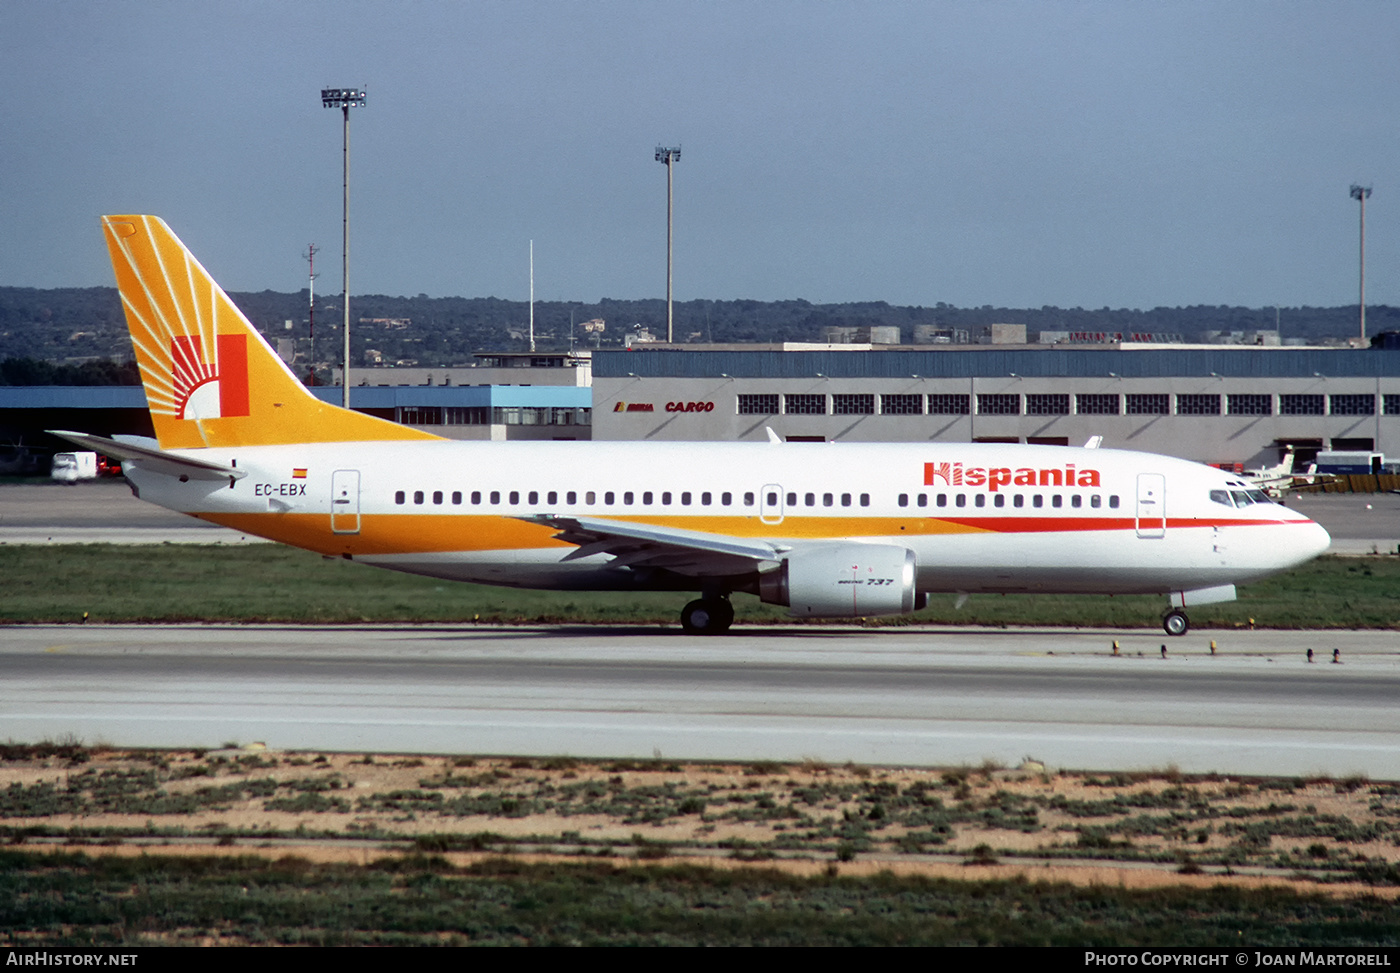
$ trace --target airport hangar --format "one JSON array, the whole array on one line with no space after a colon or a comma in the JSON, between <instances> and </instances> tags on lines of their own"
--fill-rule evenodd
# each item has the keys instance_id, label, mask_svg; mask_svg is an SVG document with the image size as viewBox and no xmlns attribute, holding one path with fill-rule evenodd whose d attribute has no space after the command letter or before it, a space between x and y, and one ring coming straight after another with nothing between
<instances>
[{"instance_id":1,"label":"airport hangar","mask_svg":"<svg viewBox=\"0 0 1400 973\"><path fill-rule=\"evenodd\" d=\"M1210 463L1253 468L1277 463L1285 446L1294 445L1303 464L1321 449L1400 451L1400 347L1336 348L1285 346L1170 345L1125 342L1097 345L837 346L638 346L626 351L593 352L593 438L600 440L765 440L770 429L787 441L1016 442L1079 446L1095 435L1108 447L1141 450Z\"/></svg>"},{"instance_id":2,"label":"airport hangar","mask_svg":"<svg viewBox=\"0 0 1400 973\"><path fill-rule=\"evenodd\" d=\"M777 345L685 346L645 345L586 353L503 353L480 356L480 368L365 368L352 371L351 407L456 439L737 440L767 440L769 428L788 441L1015 442L1076 445L1101 435L1105 446L1168 454L1202 462L1259 467L1277 462L1283 446L1294 445L1303 464L1319 449L1400 452L1400 348L1119 344L1099 345L975 345L959 346ZM94 432L151 434L140 387L42 387L0 388L0 425L13 431L70 428ZM311 390L326 401L339 404L342 390L332 385Z\"/></svg>"}]
</instances>

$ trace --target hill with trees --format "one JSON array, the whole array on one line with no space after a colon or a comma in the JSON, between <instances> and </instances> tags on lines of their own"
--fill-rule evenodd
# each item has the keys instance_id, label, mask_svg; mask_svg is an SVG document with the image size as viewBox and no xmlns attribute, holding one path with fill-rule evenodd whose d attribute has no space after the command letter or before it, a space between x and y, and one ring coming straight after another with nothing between
<instances>
[{"instance_id":1,"label":"hill with trees","mask_svg":"<svg viewBox=\"0 0 1400 973\"><path fill-rule=\"evenodd\" d=\"M733 343L822 340L826 327L897 326L908 344L917 325L964 330L975 337L993 323L1024 323L1030 336L1042 331L1138 332L1178 334L1191 341L1206 331L1273 330L1276 319L1284 337L1313 341L1357 334L1356 306L1265 308L1218 306L1135 309L956 307L942 303L931 306L897 306L882 302L815 304L806 301L696 300L675 304L675 329L677 341ZM372 349L386 362L412 361L431 368L468 363L476 351L527 351L528 304L494 298L434 298L352 295L354 357L361 362ZM72 364L96 360L127 361L132 353L116 288L0 288L0 358ZM664 338L666 309L662 299L631 300L605 299L595 303L548 301L535 303L535 341L540 351L570 348L570 321L577 346L588 347L598 337L604 347L621 345L624 335L642 327ZM267 291L234 293L229 296L269 339L294 338L299 361L309 361L308 292L292 293ZM330 295L316 304L316 358L324 364L339 357L340 296ZM1400 330L1400 309L1379 306L1367 308L1368 331ZM0 375L5 384L26 384L40 374L31 366L12 366ZM597 336L585 334L579 326L595 318L606 321L606 330Z\"/></svg>"}]
</instances>

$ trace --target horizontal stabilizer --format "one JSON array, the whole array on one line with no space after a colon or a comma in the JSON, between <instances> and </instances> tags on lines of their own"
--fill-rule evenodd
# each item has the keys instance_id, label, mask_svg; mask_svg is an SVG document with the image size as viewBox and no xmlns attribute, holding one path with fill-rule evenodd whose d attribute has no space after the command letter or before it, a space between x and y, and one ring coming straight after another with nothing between
<instances>
[{"instance_id":1,"label":"horizontal stabilizer","mask_svg":"<svg viewBox=\"0 0 1400 973\"><path fill-rule=\"evenodd\" d=\"M246 476L246 472L227 465L193 458L159 449L146 447L93 435L61 430L47 430L50 434L74 443L82 447L122 461L135 461L143 469L170 476L184 476L192 479L219 480L231 477L237 479Z\"/></svg>"}]
</instances>

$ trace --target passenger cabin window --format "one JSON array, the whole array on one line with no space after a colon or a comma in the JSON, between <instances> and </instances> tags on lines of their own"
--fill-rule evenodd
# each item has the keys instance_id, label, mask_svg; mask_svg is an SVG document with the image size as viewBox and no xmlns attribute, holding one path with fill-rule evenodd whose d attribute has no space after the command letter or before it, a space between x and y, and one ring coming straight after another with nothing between
<instances>
[{"instance_id":1,"label":"passenger cabin window","mask_svg":"<svg viewBox=\"0 0 1400 973\"><path fill-rule=\"evenodd\" d=\"M1119 506L1119 497L1116 495L1110 495L1109 500L1109 507L1112 509L1117 509Z\"/></svg>"},{"instance_id":2,"label":"passenger cabin window","mask_svg":"<svg viewBox=\"0 0 1400 973\"><path fill-rule=\"evenodd\" d=\"M1090 506L1096 509L1100 508L1102 504L1102 496L1095 494L1090 499Z\"/></svg>"},{"instance_id":3,"label":"passenger cabin window","mask_svg":"<svg viewBox=\"0 0 1400 973\"><path fill-rule=\"evenodd\" d=\"M1062 507L1062 497L1059 495L1053 495L1051 499L1052 507L1057 508Z\"/></svg>"},{"instance_id":4,"label":"passenger cabin window","mask_svg":"<svg viewBox=\"0 0 1400 973\"><path fill-rule=\"evenodd\" d=\"M928 498L926 494L919 494L916 498L916 505L920 507L926 507Z\"/></svg>"},{"instance_id":5,"label":"passenger cabin window","mask_svg":"<svg viewBox=\"0 0 1400 973\"><path fill-rule=\"evenodd\" d=\"M1024 495L1017 494L1013 498L1013 507L1020 508L1024 506Z\"/></svg>"},{"instance_id":6,"label":"passenger cabin window","mask_svg":"<svg viewBox=\"0 0 1400 973\"><path fill-rule=\"evenodd\" d=\"M459 491L453 491L451 499L454 505L461 505L463 494Z\"/></svg>"},{"instance_id":7,"label":"passenger cabin window","mask_svg":"<svg viewBox=\"0 0 1400 973\"><path fill-rule=\"evenodd\" d=\"M966 507L966 495L961 493L955 496L955 505L958 507Z\"/></svg>"},{"instance_id":8,"label":"passenger cabin window","mask_svg":"<svg viewBox=\"0 0 1400 973\"><path fill-rule=\"evenodd\" d=\"M815 494L810 492L805 494L805 505L810 507L815 505Z\"/></svg>"},{"instance_id":9,"label":"passenger cabin window","mask_svg":"<svg viewBox=\"0 0 1400 973\"><path fill-rule=\"evenodd\" d=\"M613 491L606 491L604 494L604 505L610 505L614 504L615 495Z\"/></svg>"},{"instance_id":10,"label":"passenger cabin window","mask_svg":"<svg viewBox=\"0 0 1400 973\"><path fill-rule=\"evenodd\" d=\"M1043 495L1034 495L1032 501L1032 506L1035 508L1039 508L1043 507Z\"/></svg>"},{"instance_id":11,"label":"passenger cabin window","mask_svg":"<svg viewBox=\"0 0 1400 973\"><path fill-rule=\"evenodd\" d=\"M795 507L797 504L797 494L794 492L789 492L786 497L786 505L789 507Z\"/></svg>"},{"instance_id":12,"label":"passenger cabin window","mask_svg":"<svg viewBox=\"0 0 1400 973\"><path fill-rule=\"evenodd\" d=\"M499 491L491 491L489 497L490 503L493 505L498 505L501 499L501 495Z\"/></svg>"},{"instance_id":13,"label":"passenger cabin window","mask_svg":"<svg viewBox=\"0 0 1400 973\"><path fill-rule=\"evenodd\" d=\"M712 494L709 492L702 492L700 496L700 504L707 506L712 504Z\"/></svg>"},{"instance_id":14,"label":"passenger cabin window","mask_svg":"<svg viewBox=\"0 0 1400 973\"><path fill-rule=\"evenodd\" d=\"M623 494L623 505L632 505L634 501L634 493L630 491L625 491Z\"/></svg>"},{"instance_id":15,"label":"passenger cabin window","mask_svg":"<svg viewBox=\"0 0 1400 973\"><path fill-rule=\"evenodd\" d=\"M400 490L395 492L395 503L400 505L404 504L406 499L404 491Z\"/></svg>"},{"instance_id":16,"label":"passenger cabin window","mask_svg":"<svg viewBox=\"0 0 1400 973\"><path fill-rule=\"evenodd\" d=\"M670 505L672 501L672 494L668 491L661 493L661 501L662 505Z\"/></svg>"},{"instance_id":17,"label":"passenger cabin window","mask_svg":"<svg viewBox=\"0 0 1400 973\"><path fill-rule=\"evenodd\" d=\"M1001 494L997 494L994 499L994 506L999 508L1005 506L1005 496Z\"/></svg>"},{"instance_id":18,"label":"passenger cabin window","mask_svg":"<svg viewBox=\"0 0 1400 973\"><path fill-rule=\"evenodd\" d=\"M509 491L509 502L512 506L518 504L520 496L519 491Z\"/></svg>"},{"instance_id":19,"label":"passenger cabin window","mask_svg":"<svg viewBox=\"0 0 1400 973\"><path fill-rule=\"evenodd\" d=\"M414 504L424 504L424 491L414 491Z\"/></svg>"},{"instance_id":20,"label":"passenger cabin window","mask_svg":"<svg viewBox=\"0 0 1400 973\"><path fill-rule=\"evenodd\" d=\"M584 496L586 506L587 505L592 505L596 503L596 495L595 491L587 491Z\"/></svg>"},{"instance_id":21,"label":"passenger cabin window","mask_svg":"<svg viewBox=\"0 0 1400 973\"><path fill-rule=\"evenodd\" d=\"M680 494L680 503L687 506L691 504L692 496L690 492L686 491Z\"/></svg>"},{"instance_id":22,"label":"passenger cabin window","mask_svg":"<svg viewBox=\"0 0 1400 973\"><path fill-rule=\"evenodd\" d=\"M975 501L975 505L980 508L985 506L986 502L986 498L985 494L979 494L976 495Z\"/></svg>"},{"instance_id":23,"label":"passenger cabin window","mask_svg":"<svg viewBox=\"0 0 1400 973\"><path fill-rule=\"evenodd\" d=\"M642 505L650 505L653 501L653 493L650 491L644 491L642 494Z\"/></svg>"},{"instance_id":24,"label":"passenger cabin window","mask_svg":"<svg viewBox=\"0 0 1400 973\"><path fill-rule=\"evenodd\" d=\"M732 493L728 492L722 492L720 502L724 506L728 506L732 504Z\"/></svg>"},{"instance_id":25,"label":"passenger cabin window","mask_svg":"<svg viewBox=\"0 0 1400 973\"><path fill-rule=\"evenodd\" d=\"M473 505L479 505L482 500L482 495L480 491L471 491L470 500Z\"/></svg>"},{"instance_id":26,"label":"passenger cabin window","mask_svg":"<svg viewBox=\"0 0 1400 973\"><path fill-rule=\"evenodd\" d=\"M1071 496L1071 506L1074 508L1080 508L1082 505L1082 496L1077 494Z\"/></svg>"},{"instance_id":27,"label":"passenger cabin window","mask_svg":"<svg viewBox=\"0 0 1400 973\"><path fill-rule=\"evenodd\" d=\"M743 502L744 506L753 506L755 502L755 494L752 492L745 492L743 496ZM770 495L772 500L775 501L776 497Z\"/></svg>"},{"instance_id":28,"label":"passenger cabin window","mask_svg":"<svg viewBox=\"0 0 1400 973\"><path fill-rule=\"evenodd\" d=\"M860 504L862 507L866 507L870 506L870 495L867 493L862 493L860 496Z\"/></svg>"},{"instance_id":29,"label":"passenger cabin window","mask_svg":"<svg viewBox=\"0 0 1400 973\"><path fill-rule=\"evenodd\" d=\"M442 491L435 491L433 494L433 503L439 505L443 503L444 496Z\"/></svg>"},{"instance_id":30,"label":"passenger cabin window","mask_svg":"<svg viewBox=\"0 0 1400 973\"><path fill-rule=\"evenodd\" d=\"M903 507L908 506L909 500L909 494L899 494L897 500L898 506Z\"/></svg>"},{"instance_id":31,"label":"passenger cabin window","mask_svg":"<svg viewBox=\"0 0 1400 973\"><path fill-rule=\"evenodd\" d=\"M571 506L577 504L577 495L576 491L567 491L565 499L566 504Z\"/></svg>"},{"instance_id":32,"label":"passenger cabin window","mask_svg":"<svg viewBox=\"0 0 1400 973\"><path fill-rule=\"evenodd\" d=\"M555 505L558 501L558 495L556 491L548 491L546 498L546 502L550 505Z\"/></svg>"},{"instance_id":33,"label":"passenger cabin window","mask_svg":"<svg viewBox=\"0 0 1400 973\"><path fill-rule=\"evenodd\" d=\"M843 493L841 496L841 505L844 507L849 507L852 503L852 495L848 493Z\"/></svg>"},{"instance_id":34,"label":"passenger cabin window","mask_svg":"<svg viewBox=\"0 0 1400 973\"><path fill-rule=\"evenodd\" d=\"M527 499L528 504L533 506L538 504L538 491L532 491L534 490L528 492Z\"/></svg>"}]
</instances>

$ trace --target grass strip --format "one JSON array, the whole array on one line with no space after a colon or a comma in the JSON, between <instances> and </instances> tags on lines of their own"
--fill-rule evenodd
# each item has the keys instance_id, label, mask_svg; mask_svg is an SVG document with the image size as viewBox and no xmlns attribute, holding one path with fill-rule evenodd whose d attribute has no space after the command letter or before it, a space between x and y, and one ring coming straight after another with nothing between
<instances>
[{"instance_id":1,"label":"grass strip","mask_svg":"<svg viewBox=\"0 0 1400 973\"><path fill-rule=\"evenodd\" d=\"M183 622L187 621L317 623L418 622L674 624L687 594L674 592L568 592L521 590L451 582L395 573L280 546L92 545L36 546L0 546L0 623L95 622ZM1271 628L1400 628L1400 603L1393 595L1400 583L1400 559L1324 557L1295 570L1242 588L1237 602L1192 610L1195 627L1239 627L1250 623ZM885 624L1043 625L1130 628L1157 628L1164 603L1158 596L973 595L960 610L951 596L935 596L927 609ZM793 623L784 610L742 595L735 596L736 624Z\"/></svg>"},{"instance_id":2,"label":"grass strip","mask_svg":"<svg viewBox=\"0 0 1400 973\"><path fill-rule=\"evenodd\" d=\"M878 945L1269 946L1394 946L1400 943L1400 904L1374 897L1335 899L1283 890L1088 887L1019 881L961 881L884 873L862 878L829 873L807 878L766 869L714 869L692 866L617 866L599 863L534 864L494 859L459 869L438 857L385 858L366 865L314 864L304 859L115 857L0 851L0 943L7 945L223 944L390 945L465 944L538 945Z\"/></svg>"}]
</instances>

